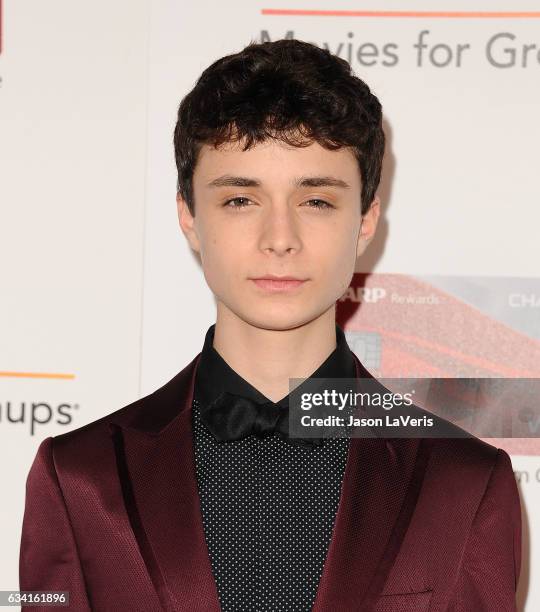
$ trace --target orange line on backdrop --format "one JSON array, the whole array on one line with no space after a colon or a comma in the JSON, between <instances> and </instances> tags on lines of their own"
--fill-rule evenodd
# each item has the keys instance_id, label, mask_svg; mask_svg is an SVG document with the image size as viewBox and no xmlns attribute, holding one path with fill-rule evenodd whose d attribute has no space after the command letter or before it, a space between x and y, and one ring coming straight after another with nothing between
<instances>
[{"instance_id":1,"label":"orange line on backdrop","mask_svg":"<svg viewBox=\"0 0 540 612\"><path fill-rule=\"evenodd\" d=\"M28 378L38 378L61 379L74 379L76 375L72 374L52 373L40 373L26 372L0 371L0 377Z\"/></svg>"},{"instance_id":2,"label":"orange line on backdrop","mask_svg":"<svg viewBox=\"0 0 540 612\"><path fill-rule=\"evenodd\" d=\"M497 11L395 11L341 10L320 10L298 9L261 9L263 15L313 16L331 16L364 17L433 18L540 18L540 11L523 11L519 12Z\"/></svg>"}]
</instances>

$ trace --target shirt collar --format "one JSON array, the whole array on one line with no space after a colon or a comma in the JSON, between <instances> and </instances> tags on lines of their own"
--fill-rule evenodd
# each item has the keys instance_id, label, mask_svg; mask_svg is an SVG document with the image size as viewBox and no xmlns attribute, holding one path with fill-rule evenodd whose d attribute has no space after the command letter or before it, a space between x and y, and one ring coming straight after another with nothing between
<instances>
[{"instance_id":1,"label":"shirt collar","mask_svg":"<svg viewBox=\"0 0 540 612\"><path fill-rule=\"evenodd\" d=\"M197 369L195 383L195 398L205 406L225 391L249 398L259 403L271 401L235 371L222 357L213 346L215 323L207 330L201 356ZM353 354L347 343L344 332L336 322L336 348L327 358L310 376L320 378L354 378L356 374L355 362ZM289 394L278 402L279 405L288 406Z\"/></svg>"}]
</instances>

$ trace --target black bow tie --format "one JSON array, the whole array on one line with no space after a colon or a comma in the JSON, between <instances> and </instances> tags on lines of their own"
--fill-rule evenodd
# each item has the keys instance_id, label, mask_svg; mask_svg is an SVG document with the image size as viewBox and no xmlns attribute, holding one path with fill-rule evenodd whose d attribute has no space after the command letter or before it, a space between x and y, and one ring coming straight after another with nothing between
<instances>
[{"instance_id":1,"label":"black bow tie","mask_svg":"<svg viewBox=\"0 0 540 612\"><path fill-rule=\"evenodd\" d=\"M201 407L200 412L201 420L213 436L219 441L239 440L250 435L255 435L260 438L271 436L275 432L283 439L291 444L312 447L323 445L323 440L319 438L289 438L289 409L271 401L258 403L249 398L223 391L215 400Z\"/></svg>"}]
</instances>

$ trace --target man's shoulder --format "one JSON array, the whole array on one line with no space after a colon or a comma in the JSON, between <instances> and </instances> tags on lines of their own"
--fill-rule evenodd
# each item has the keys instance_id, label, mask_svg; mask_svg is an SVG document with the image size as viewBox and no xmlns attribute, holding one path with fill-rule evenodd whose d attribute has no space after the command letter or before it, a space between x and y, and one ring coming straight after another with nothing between
<instances>
[{"instance_id":1,"label":"man's shoulder","mask_svg":"<svg viewBox=\"0 0 540 612\"><path fill-rule=\"evenodd\" d=\"M108 441L115 426L138 429L146 431L158 430L169 422L178 412L184 404L190 389L190 383L192 379L193 369L199 356L198 354L192 361L165 383L153 391L113 411L86 424L59 435L53 436L53 444L54 448L65 447L76 447L83 443L87 445L91 443L99 444L106 440Z\"/></svg>"},{"instance_id":2,"label":"man's shoulder","mask_svg":"<svg viewBox=\"0 0 540 612\"><path fill-rule=\"evenodd\" d=\"M410 417L409 425L401 427L398 432L392 434L393 427L384 428L378 432L379 436L388 440L392 444L392 435L400 440L395 444L397 457L401 449L409 448L409 442L417 446L416 461L425 464L424 477L424 484L431 497L440 495L450 497L452 493L473 498L484 490L496 467L511 473L511 462L507 453L502 449L490 443L488 439L482 439L452 422L415 404L407 408L406 416Z\"/></svg>"},{"instance_id":3,"label":"man's shoulder","mask_svg":"<svg viewBox=\"0 0 540 612\"><path fill-rule=\"evenodd\" d=\"M444 431L444 437L423 438L422 442L428 449L428 459L425 480L426 489L430 498L441 496L448 501L461 499L461 504L475 508L477 507L491 483L495 488L494 494L504 496L507 490L515 486L511 458L505 450L464 430L450 421L421 409L423 413L430 414L440 431ZM505 482L504 487L499 484Z\"/></svg>"},{"instance_id":4,"label":"man's shoulder","mask_svg":"<svg viewBox=\"0 0 540 612\"><path fill-rule=\"evenodd\" d=\"M428 470L436 471L440 476L445 470L458 475L463 465L471 467L479 475L483 475L494 467L499 455L508 456L505 451L468 431L451 421L417 404L411 404L404 407L404 412L397 415L399 427L388 426L387 419L382 419L383 427L375 427L376 435L380 437L415 438L421 438L423 442L422 446L425 454L429 455ZM390 389L385 386L385 381L380 379L365 368L355 355L358 367L358 371L361 378L371 381L370 390L384 393L392 393ZM366 416L380 416L378 412L372 412ZM404 416L409 419L405 424L399 417ZM388 413L389 417L396 415ZM388 419L393 422L393 418Z\"/></svg>"},{"instance_id":5,"label":"man's shoulder","mask_svg":"<svg viewBox=\"0 0 540 612\"><path fill-rule=\"evenodd\" d=\"M485 440L476 436L452 422L440 416L415 406L417 416L424 416L433 420L432 432L436 432L429 439L429 444L431 448L432 462L434 468L443 469L453 469L458 471L463 467L470 471L475 471L479 474L484 474L492 470L499 454L506 452Z\"/></svg>"}]
</instances>

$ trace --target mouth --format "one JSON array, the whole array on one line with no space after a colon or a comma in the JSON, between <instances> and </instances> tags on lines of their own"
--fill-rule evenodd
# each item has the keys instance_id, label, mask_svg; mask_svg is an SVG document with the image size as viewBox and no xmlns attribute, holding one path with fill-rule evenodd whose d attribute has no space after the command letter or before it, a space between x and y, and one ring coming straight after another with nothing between
<instances>
[{"instance_id":1,"label":"mouth","mask_svg":"<svg viewBox=\"0 0 540 612\"><path fill-rule=\"evenodd\" d=\"M256 286L264 291L277 292L282 292L291 291L299 288L307 282L307 279L299 279L292 277L275 277L267 276L269 277L250 279Z\"/></svg>"}]
</instances>

